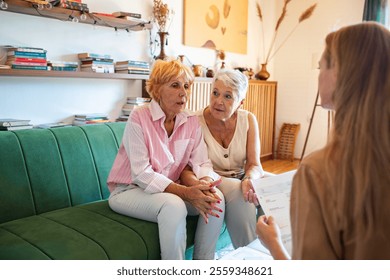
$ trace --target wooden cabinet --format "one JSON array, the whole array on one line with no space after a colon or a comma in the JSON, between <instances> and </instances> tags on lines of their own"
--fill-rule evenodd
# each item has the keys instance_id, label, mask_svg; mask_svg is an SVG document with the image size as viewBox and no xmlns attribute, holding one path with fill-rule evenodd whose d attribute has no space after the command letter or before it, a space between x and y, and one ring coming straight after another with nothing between
<instances>
[{"instance_id":1,"label":"wooden cabinet","mask_svg":"<svg viewBox=\"0 0 390 280\"><path fill-rule=\"evenodd\" d=\"M273 158L275 127L275 110L276 104L277 82L268 82L264 81L250 80L247 94L243 104L243 108L253 113L256 117L258 121L261 145L261 161ZM191 110L196 111L207 106L209 103L209 98L211 91L212 79L204 78L197 78L193 84L192 93L188 103L188 108Z\"/></svg>"},{"instance_id":2,"label":"wooden cabinet","mask_svg":"<svg viewBox=\"0 0 390 280\"><path fill-rule=\"evenodd\" d=\"M275 132L275 120L276 104L277 82L268 82L251 80L249 84L249 87L246 98L243 105L243 108L253 113L256 117L258 121L261 145L261 160L273 159Z\"/></svg>"}]
</instances>

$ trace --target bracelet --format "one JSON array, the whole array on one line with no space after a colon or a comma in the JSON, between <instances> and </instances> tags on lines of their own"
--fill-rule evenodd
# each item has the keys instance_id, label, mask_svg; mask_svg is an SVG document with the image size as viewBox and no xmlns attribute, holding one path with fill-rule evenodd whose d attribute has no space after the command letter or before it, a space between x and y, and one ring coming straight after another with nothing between
<instances>
[{"instance_id":1,"label":"bracelet","mask_svg":"<svg viewBox=\"0 0 390 280\"><path fill-rule=\"evenodd\" d=\"M247 179L251 180L251 177L249 176L243 176L245 177L241 180L242 182Z\"/></svg>"}]
</instances>

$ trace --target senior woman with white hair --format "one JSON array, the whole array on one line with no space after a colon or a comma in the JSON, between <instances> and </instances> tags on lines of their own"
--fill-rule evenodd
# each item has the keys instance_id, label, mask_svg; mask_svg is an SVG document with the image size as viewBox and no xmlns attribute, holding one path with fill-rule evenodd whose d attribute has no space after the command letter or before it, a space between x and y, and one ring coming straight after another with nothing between
<instances>
[{"instance_id":1,"label":"senior woman with white hair","mask_svg":"<svg viewBox=\"0 0 390 280\"><path fill-rule=\"evenodd\" d=\"M258 126L255 116L250 112L240 108L244 101L248 86L248 78L239 71L224 68L215 73L210 100L210 105L198 112L198 116L201 124L204 137L208 150L208 155L213 164L214 171L222 177L222 182L219 187L225 198L225 221L234 247L236 248L247 245L256 238L256 207L257 201L251 180L265 176L260 161L260 143Z\"/></svg>"}]
</instances>

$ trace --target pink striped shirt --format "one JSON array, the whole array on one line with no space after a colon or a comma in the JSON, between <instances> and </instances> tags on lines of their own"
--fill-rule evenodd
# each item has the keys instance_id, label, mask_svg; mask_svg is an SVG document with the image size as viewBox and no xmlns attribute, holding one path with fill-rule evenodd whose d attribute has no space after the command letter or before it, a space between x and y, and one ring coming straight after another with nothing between
<instances>
[{"instance_id":1,"label":"pink striped shirt","mask_svg":"<svg viewBox=\"0 0 390 280\"><path fill-rule=\"evenodd\" d=\"M132 112L126 125L122 142L107 181L110 192L114 190L117 184L123 184L127 185L131 184L139 186L149 193L154 193L163 192L170 183L178 181L182 171L187 164L191 166L197 178L208 176L214 179L220 177L213 171L211 162L208 158L207 148L204 142L201 128L197 116L191 114L187 111L179 113L176 117L174 128L169 138L164 125L164 121L166 116L156 101L152 100L150 104L139 107Z\"/></svg>"}]
</instances>

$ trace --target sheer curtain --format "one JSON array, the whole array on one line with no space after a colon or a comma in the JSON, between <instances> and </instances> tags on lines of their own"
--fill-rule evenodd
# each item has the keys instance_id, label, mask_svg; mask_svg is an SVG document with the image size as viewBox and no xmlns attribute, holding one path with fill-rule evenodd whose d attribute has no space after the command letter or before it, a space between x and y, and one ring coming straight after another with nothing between
<instances>
[{"instance_id":1,"label":"sheer curtain","mask_svg":"<svg viewBox=\"0 0 390 280\"><path fill-rule=\"evenodd\" d=\"M363 15L363 20L366 21L376 21L381 23L387 26L389 26L389 10L388 12L389 7L388 4L389 0L365 0L364 10Z\"/></svg>"}]
</instances>

